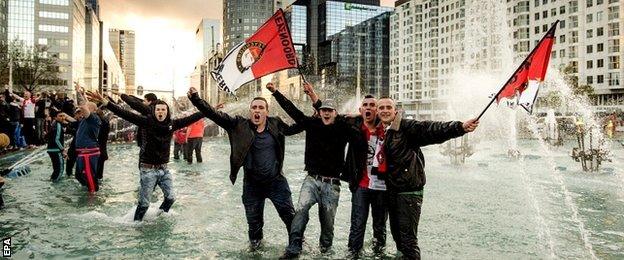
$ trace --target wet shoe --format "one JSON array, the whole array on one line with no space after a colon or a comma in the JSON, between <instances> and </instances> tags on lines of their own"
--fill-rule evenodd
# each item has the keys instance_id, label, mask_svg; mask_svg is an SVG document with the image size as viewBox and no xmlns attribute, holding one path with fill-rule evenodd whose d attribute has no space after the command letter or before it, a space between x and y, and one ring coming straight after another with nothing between
<instances>
[{"instance_id":1,"label":"wet shoe","mask_svg":"<svg viewBox=\"0 0 624 260\"><path fill-rule=\"evenodd\" d=\"M249 246L249 252L254 252L259 250L262 246L262 240L251 240Z\"/></svg>"},{"instance_id":2,"label":"wet shoe","mask_svg":"<svg viewBox=\"0 0 624 260\"><path fill-rule=\"evenodd\" d=\"M141 207L137 206L134 217L134 221L142 221L144 216L146 213L148 209L148 207Z\"/></svg>"},{"instance_id":3,"label":"wet shoe","mask_svg":"<svg viewBox=\"0 0 624 260\"><path fill-rule=\"evenodd\" d=\"M295 253L287 251L281 256L280 257L279 259L298 259L299 255L300 255L299 253Z\"/></svg>"}]
</instances>

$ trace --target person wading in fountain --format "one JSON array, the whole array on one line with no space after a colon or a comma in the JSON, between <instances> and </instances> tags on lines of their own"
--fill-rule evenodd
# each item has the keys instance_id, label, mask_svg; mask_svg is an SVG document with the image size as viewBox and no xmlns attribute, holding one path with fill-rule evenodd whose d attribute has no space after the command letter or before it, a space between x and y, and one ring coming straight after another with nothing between
<instances>
[{"instance_id":1,"label":"person wading in fountain","mask_svg":"<svg viewBox=\"0 0 624 260\"><path fill-rule=\"evenodd\" d=\"M397 112L394 102L391 98L381 98L377 104L378 117L383 124L385 131L385 141L381 152L386 165L386 171L379 170L380 174L386 175L387 195L387 202L389 213L391 232L398 249L403 255L403 259L420 259L420 250L418 246L417 232L423 198L423 189L425 184L424 157L421 151L420 147L433 144L439 144L453 138L459 137L476 129L479 122L474 118L463 123L458 121L445 122L420 121L401 118L401 114Z\"/></svg>"},{"instance_id":2,"label":"person wading in fountain","mask_svg":"<svg viewBox=\"0 0 624 260\"><path fill-rule=\"evenodd\" d=\"M52 164L53 168L53 172L50 178L51 181L56 182L60 180L63 175L64 167L64 157L67 157L67 152L64 146L64 133L62 124L65 120L65 114L58 111L52 108L49 112L49 116L54 120L52 124L48 133L47 152L51 159Z\"/></svg>"},{"instance_id":3,"label":"person wading in fountain","mask_svg":"<svg viewBox=\"0 0 624 260\"><path fill-rule=\"evenodd\" d=\"M318 203L321 228L321 234L319 242L322 253L328 252L333 242L334 221L339 200L340 192L340 178L344 165L344 157L345 147L350 134L350 127L346 123L335 121L337 115L334 102L327 99L319 109L320 116L309 117L295 107L293 103L281 94L271 82L266 87L273 95L282 108L294 119L296 123L306 131L305 154L305 169L308 173L303 182L296 211L291 228L289 245L280 259L290 259L298 257L302 250L303 236L309 217L309 211L312 206ZM309 83L305 83L304 87L313 102L319 100Z\"/></svg>"},{"instance_id":4,"label":"person wading in fountain","mask_svg":"<svg viewBox=\"0 0 624 260\"><path fill-rule=\"evenodd\" d=\"M152 113L154 104L158 100L157 96L153 93L148 93L144 95L144 99L139 98L131 95L123 94L119 94L120 98L134 110L138 112L144 116L148 116ZM147 138L146 133L141 127L137 127L136 134L136 140L137 146L142 147L142 140Z\"/></svg>"},{"instance_id":5,"label":"person wading in fountain","mask_svg":"<svg viewBox=\"0 0 624 260\"><path fill-rule=\"evenodd\" d=\"M264 98L258 97L254 98L250 104L250 119L239 116L233 117L217 110L199 97L195 88L190 88L188 95L194 105L207 117L227 131L231 147L230 164L231 169L230 180L234 185L240 168L244 168L243 191L242 197L249 229L250 250L255 251L260 247L263 236L262 230L264 225L263 216L265 200L270 199L276 208L280 217L286 226L289 235L291 225L295 212L288 183L282 171L285 145L285 136L298 133L302 131L299 127L286 125L279 117L268 117L268 103Z\"/></svg>"},{"instance_id":6,"label":"person wading in fountain","mask_svg":"<svg viewBox=\"0 0 624 260\"><path fill-rule=\"evenodd\" d=\"M183 128L200 119L203 118L203 114L199 112L183 118L171 120L170 111L166 102L160 100L156 101L153 107L153 112L147 116L143 116L124 109L104 98L98 93L89 92L88 94L92 100L102 104L101 106L109 110L118 116L140 127L146 131L146 137L143 141L139 157L140 167L140 185L138 205L134 217L134 221L141 221L146 213L149 206L149 198L155 187L157 185L161 188L164 196L164 200L160 207L164 212L168 212L175 200L171 175L167 167L169 160L172 135L174 131Z\"/></svg>"},{"instance_id":7,"label":"person wading in fountain","mask_svg":"<svg viewBox=\"0 0 624 260\"><path fill-rule=\"evenodd\" d=\"M344 170L341 179L349 182L349 188L352 194L351 223L348 245L349 258L359 258L364 242L364 238L369 211L371 211L373 228L373 250L377 256L381 256L385 250L386 240L386 224L388 217L388 212L385 203L385 195L386 187L384 177L379 175L379 169L383 170L386 165L379 161L382 159L381 153L384 137L384 129L377 116L377 101L373 95L366 95L362 101L359 109L360 115L356 116L338 115L336 121L343 121L349 125L353 134L349 141ZM317 105L323 104L319 100Z\"/></svg>"}]
</instances>

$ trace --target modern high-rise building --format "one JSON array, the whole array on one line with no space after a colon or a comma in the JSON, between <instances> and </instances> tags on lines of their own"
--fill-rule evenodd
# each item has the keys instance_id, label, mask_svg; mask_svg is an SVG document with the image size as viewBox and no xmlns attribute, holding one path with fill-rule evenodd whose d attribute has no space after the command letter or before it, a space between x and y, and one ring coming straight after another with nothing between
<instances>
[{"instance_id":1,"label":"modern high-rise building","mask_svg":"<svg viewBox=\"0 0 624 260\"><path fill-rule=\"evenodd\" d=\"M99 0L86 0L86 2L87 6L91 8L94 12L97 17L101 16L99 10L100 12Z\"/></svg>"},{"instance_id":2,"label":"modern high-rise building","mask_svg":"<svg viewBox=\"0 0 624 260\"><path fill-rule=\"evenodd\" d=\"M556 32L556 39L551 56L551 68L562 70L567 67L578 77L579 84L593 86L595 93L594 104L600 108L609 111L617 107L624 108L624 88L620 82L624 72L620 64L623 57L621 36L624 21L620 16L623 6L620 1L610 0L565 1L539 0L517 0L495 3L458 0L443 1L429 0L400 0L395 2L396 10L391 19L390 62L390 94L407 113L423 119L438 118L446 113L449 95L454 91L451 87L452 76L459 69L471 69L475 67L497 73L512 73L501 69L515 66L525 58L556 20L561 20ZM546 93L547 87L541 92ZM538 99L538 112L540 103Z\"/></svg>"},{"instance_id":3,"label":"modern high-rise building","mask_svg":"<svg viewBox=\"0 0 624 260\"><path fill-rule=\"evenodd\" d=\"M110 44L114 53L117 58L125 76L126 93L133 94L136 92L135 71L135 35L134 31L128 30L110 29L108 34Z\"/></svg>"},{"instance_id":4,"label":"modern high-rise building","mask_svg":"<svg viewBox=\"0 0 624 260\"><path fill-rule=\"evenodd\" d=\"M102 61L101 57L102 55L101 51L102 47L102 22L100 22L99 18L94 9L89 5L87 5L85 15L85 33L84 72L84 78L83 85L86 89L102 91Z\"/></svg>"},{"instance_id":5,"label":"modern high-rise building","mask_svg":"<svg viewBox=\"0 0 624 260\"><path fill-rule=\"evenodd\" d=\"M592 86L596 95L592 104L604 111L610 111L617 108L624 109L624 87L621 82L624 77L624 68L620 65L624 57L624 42L623 38L624 22L622 14L624 10L624 2L617 0L553 1L543 0L530 1L507 1L508 23L513 26L514 50L521 57L526 56L556 20L560 20L556 33L556 40L552 50L550 63L556 68L561 69L567 67L578 77L579 84Z\"/></svg>"},{"instance_id":6,"label":"modern high-rise building","mask_svg":"<svg viewBox=\"0 0 624 260\"><path fill-rule=\"evenodd\" d=\"M338 93L342 94L346 91L354 90L359 93L372 94L376 96L387 96L389 84L389 19L392 12L386 12L347 28L330 36L320 46L319 61L325 85L335 86Z\"/></svg>"},{"instance_id":7,"label":"modern high-rise building","mask_svg":"<svg viewBox=\"0 0 624 260\"><path fill-rule=\"evenodd\" d=\"M196 42L198 57L198 62L203 62L212 55L213 51L217 51L220 46L222 42L221 38L221 22L215 19L211 19L203 18L197 27L195 32Z\"/></svg>"},{"instance_id":8,"label":"modern high-rise building","mask_svg":"<svg viewBox=\"0 0 624 260\"><path fill-rule=\"evenodd\" d=\"M85 0L8 0L8 26L7 41L19 40L26 46L46 46L48 55L58 58L61 82L49 82L51 87L69 88L73 81L80 82L84 81L85 24Z\"/></svg>"},{"instance_id":9,"label":"modern high-rise building","mask_svg":"<svg viewBox=\"0 0 624 260\"><path fill-rule=\"evenodd\" d=\"M273 0L255 0L252 5L249 0L223 0L223 34L224 48L225 52L229 51L235 45L243 41L254 33L258 27L264 23L268 18L272 16L275 10L275 4Z\"/></svg>"}]
</instances>

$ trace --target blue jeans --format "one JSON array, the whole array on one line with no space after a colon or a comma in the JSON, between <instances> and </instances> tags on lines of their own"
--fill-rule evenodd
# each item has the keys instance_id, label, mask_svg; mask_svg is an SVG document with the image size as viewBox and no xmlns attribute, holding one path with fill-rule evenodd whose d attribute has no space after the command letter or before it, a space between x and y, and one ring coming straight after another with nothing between
<instances>
[{"instance_id":1,"label":"blue jeans","mask_svg":"<svg viewBox=\"0 0 624 260\"><path fill-rule=\"evenodd\" d=\"M321 226L321 233L319 243L321 248L331 248L333 240L334 221L339 200L340 190L340 185L320 181L309 175L304 180L302 185L295 215L291 228L289 245L286 250L291 253L298 254L302 251L302 242L306 226L309 219L309 210L315 204L319 203L319 218Z\"/></svg>"},{"instance_id":2,"label":"blue jeans","mask_svg":"<svg viewBox=\"0 0 624 260\"><path fill-rule=\"evenodd\" d=\"M175 199L173 191L172 178L170 173L168 169L156 169L140 167L140 179L139 202L138 200L139 207L143 207L148 208L150 203L149 198L154 189L157 184L161 189L165 198L163 199L172 201Z\"/></svg>"},{"instance_id":3,"label":"blue jeans","mask_svg":"<svg viewBox=\"0 0 624 260\"><path fill-rule=\"evenodd\" d=\"M249 229L248 232L250 242L254 243L263 239L263 217L265 201L267 198L271 200L277 211L281 219L286 226L288 233L290 233L290 228L295 212L292 201L291 192L287 181L285 177L281 175L276 178L268 182L260 182L244 179L242 199L245 209L246 216Z\"/></svg>"}]
</instances>

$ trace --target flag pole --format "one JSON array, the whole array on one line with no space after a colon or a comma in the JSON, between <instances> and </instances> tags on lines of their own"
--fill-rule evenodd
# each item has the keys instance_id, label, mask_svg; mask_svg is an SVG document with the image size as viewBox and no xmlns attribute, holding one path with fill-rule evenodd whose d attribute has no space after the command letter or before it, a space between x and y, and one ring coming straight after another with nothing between
<instances>
[{"instance_id":1,"label":"flag pole","mask_svg":"<svg viewBox=\"0 0 624 260\"><path fill-rule=\"evenodd\" d=\"M560 20L557 20L551 27L534 48L518 67L511 76L501 88L493 97L488 104L482 111L476 119L479 120L497 98L504 89L506 85L508 85L517 73L521 70L528 58L532 56L545 38L552 33L554 37L554 32L553 32L556 28L556 27Z\"/></svg>"}]
</instances>

